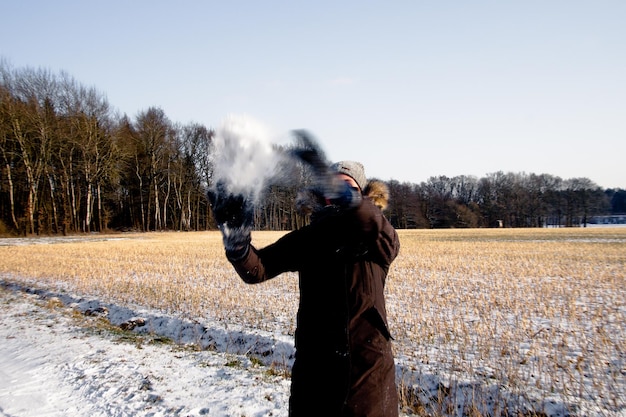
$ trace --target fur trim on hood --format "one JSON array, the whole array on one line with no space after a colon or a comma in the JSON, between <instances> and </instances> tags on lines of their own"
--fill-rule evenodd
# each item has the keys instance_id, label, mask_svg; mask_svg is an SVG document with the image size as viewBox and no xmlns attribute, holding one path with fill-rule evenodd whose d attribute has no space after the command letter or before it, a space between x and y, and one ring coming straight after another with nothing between
<instances>
[{"instance_id":1,"label":"fur trim on hood","mask_svg":"<svg viewBox=\"0 0 626 417\"><path fill-rule=\"evenodd\" d=\"M299 191L295 201L296 210L302 215L308 215L322 210L325 206L325 200L322 193L319 190L312 188ZM370 180L363 191L363 196L372 200L376 206L383 210L387 208L389 200L389 191L388 187L384 182L377 180Z\"/></svg>"},{"instance_id":2,"label":"fur trim on hood","mask_svg":"<svg viewBox=\"0 0 626 417\"><path fill-rule=\"evenodd\" d=\"M370 180L363 192L363 196L370 198L374 203L378 207L382 210L384 210L387 208L389 201L389 189L387 185L383 182L378 180Z\"/></svg>"}]
</instances>

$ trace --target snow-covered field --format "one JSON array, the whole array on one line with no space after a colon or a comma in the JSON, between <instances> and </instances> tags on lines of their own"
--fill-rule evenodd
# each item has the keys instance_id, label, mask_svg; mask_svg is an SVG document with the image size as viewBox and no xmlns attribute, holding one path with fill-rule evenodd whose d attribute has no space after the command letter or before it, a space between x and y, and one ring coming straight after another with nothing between
<instances>
[{"instance_id":1,"label":"snow-covered field","mask_svg":"<svg viewBox=\"0 0 626 417\"><path fill-rule=\"evenodd\" d=\"M40 285L39 280L0 274L0 417L37 416L287 416L289 382L287 375L293 359L293 339L281 325L257 327L243 324L239 317L227 320L196 319L79 294L66 286ZM408 249L391 273L389 309L396 331L397 374L403 403L420 405L403 411L405 416L416 414L445 416L513 415L563 417L568 416L626 416L626 298L624 290L623 251L616 263L600 271L598 266L582 265L584 270L613 277L617 285L602 287L590 295L574 285L555 288L564 293L553 306L556 318L542 318L542 300L528 300L529 309L522 318L513 311L504 316L480 316L500 311L487 309L492 302L517 302L516 298L487 299L487 289L501 284L501 277L471 276L471 270L460 272L451 253L443 253L443 263L454 272L435 271L435 264L416 264ZM527 283L516 282L513 273L503 293L524 294L529 285L554 284L554 270ZM587 244L616 244L626 247L624 235L603 237L582 235L568 239L573 248ZM530 330L522 343L505 339L514 333L499 327L516 325ZM483 326L497 339L481 345L481 335L454 331ZM45 240L11 239L9 245L49 243ZM527 254L529 271L537 271L535 252ZM407 286L402 276L418 275L422 279ZM435 262L437 253L420 252L421 259ZM571 322L570 308L586 320ZM424 328L433 328L433 336L426 340ZM253 292L272 291L268 286L255 287ZM469 280L457 281L458 274L467 275ZM446 326L448 320L461 321L453 326ZM76 241L59 237L54 242ZM490 259L501 255L489 251ZM448 300L440 305L434 300Z\"/></svg>"},{"instance_id":2,"label":"snow-covered field","mask_svg":"<svg viewBox=\"0 0 626 417\"><path fill-rule=\"evenodd\" d=\"M67 296L59 298L45 293L38 294L12 287L0 289L0 417L73 416L77 417L118 416L285 416L287 407L289 380L252 361L245 354L245 340L225 340L238 333L214 329L216 345L240 343L241 354L224 353L224 346L211 350L198 351L171 342L170 337L176 337L186 327L181 323L162 317L159 327L151 336L116 331L97 315L85 316L84 312L93 306L93 302L75 300ZM108 306L108 315L111 322L127 321L130 317L126 309Z\"/></svg>"}]
</instances>

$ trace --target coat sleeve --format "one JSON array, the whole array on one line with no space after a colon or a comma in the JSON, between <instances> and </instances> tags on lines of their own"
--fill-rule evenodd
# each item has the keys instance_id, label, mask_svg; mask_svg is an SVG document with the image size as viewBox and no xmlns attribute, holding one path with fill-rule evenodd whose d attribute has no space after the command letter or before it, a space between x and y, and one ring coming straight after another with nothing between
<instances>
[{"instance_id":1,"label":"coat sleeve","mask_svg":"<svg viewBox=\"0 0 626 417\"><path fill-rule=\"evenodd\" d=\"M368 198L364 198L362 204L356 209L355 216L358 224L358 228L363 235L363 239L370 243L370 248L375 251L378 258L378 262L383 265L389 266L399 253L400 245L399 238L395 229L377 206Z\"/></svg>"},{"instance_id":2,"label":"coat sleeve","mask_svg":"<svg viewBox=\"0 0 626 417\"><path fill-rule=\"evenodd\" d=\"M274 243L261 249L258 249L251 245L246 255L242 259L238 260L229 259L235 270L244 282L251 284L260 283L275 277L283 272L292 271L298 271L300 262L303 253L307 253L306 245L308 232L304 229L300 229L287 234Z\"/></svg>"},{"instance_id":3,"label":"coat sleeve","mask_svg":"<svg viewBox=\"0 0 626 417\"><path fill-rule=\"evenodd\" d=\"M264 265L262 263L257 250L254 246L250 246L249 250L244 258L239 260L235 260L229 259L235 270L244 282L251 284L263 282L273 277L266 274Z\"/></svg>"}]
</instances>

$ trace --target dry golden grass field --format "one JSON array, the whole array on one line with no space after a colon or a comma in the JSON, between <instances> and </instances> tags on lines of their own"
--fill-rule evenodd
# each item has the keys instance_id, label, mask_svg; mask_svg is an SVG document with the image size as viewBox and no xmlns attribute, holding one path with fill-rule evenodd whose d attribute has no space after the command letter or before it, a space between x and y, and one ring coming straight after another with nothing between
<instances>
[{"instance_id":1,"label":"dry golden grass field","mask_svg":"<svg viewBox=\"0 0 626 417\"><path fill-rule=\"evenodd\" d=\"M390 326L394 336L403 404L413 407L416 413L436 395L450 397L470 394L493 410L505 410L510 399L529 403L529 409L548 410L550 404L558 404L572 415L626 413L626 228L579 228L563 229L400 230L401 253L392 266L386 287ZM293 334L298 298L297 275L288 273L268 282L252 286L242 283L225 259L219 232L96 235L54 239L0 239L0 280L93 297L127 306L143 306L191 320L216 320L284 334ZM253 244L261 247L279 238L280 232L253 232ZM454 402L439 401L442 410L429 409L431 414L449 415Z\"/></svg>"}]
</instances>

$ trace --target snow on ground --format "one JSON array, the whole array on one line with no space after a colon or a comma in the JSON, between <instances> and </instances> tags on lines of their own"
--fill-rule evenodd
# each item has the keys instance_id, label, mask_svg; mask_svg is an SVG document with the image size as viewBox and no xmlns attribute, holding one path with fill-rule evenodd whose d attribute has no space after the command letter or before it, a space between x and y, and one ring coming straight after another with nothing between
<instances>
[{"instance_id":1,"label":"snow on ground","mask_svg":"<svg viewBox=\"0 0 626 417\"><path fill-rule=\"evenodd\" d=\"M230 416L236 417L287 416L290 383L287 374L293 362L293 338L279 331L274 333L216 321L195 321L145 309L140 306L120 306L73 294L71 288L43 291L34 279L0 276L0 417L59 416L146 416ZM489 384L485 385L472 375L453 373L434 361L420 361L415 358L436 357L440 353L428 351L442 347L425 345L411 357L399 353L396 357L398 378L408 381L412 396L441 414L461 416L471 410L497 416L504 405L512 414L557 417L590 416L626 416L623 398L623 351L618 351L619 357L606 359L614 362L620 373L611 379L617 383L613 388L617 399L614 408L606 407L608 400L590 389L583 399L576 397L571 405L557 394L547 395L532 384L514 392L508 390L505 382L490 377L495 371L476 364L473 371L487 375ZM44 244L50 241L43 239L15 239L10 244ZM145 325L134 328L132 332L119 330L121 325L138 323L140 318L145 320ZM442 394L448 398L448 412L442 414L437 401ZM470 407L474 398L481 398L480 411ZM609 375L605 369L592 369L598 376ZM526 372L531 364L525 367L520 364L520 372Z\"/></svg>"},{"instance_id":2,"label":"snow on ground","mask_svg":"<svg viewBox=\"0 0 626 417\"><path fill-rule=\"evenodd\" d=\"M187 321L149 310L134 310L68 294L51 292L0 280L0 417L68 416L83 417L113 416L117 417L136 416L154 417L167 416L257 417L266 416L287 416L290 381L286 375L293 362L293 338L252 329L241 329L232 324L206 323ZM417 395L427 402L442 389L442 379L422 370L412 379L418 381L420 389ZM482 388L469 383L458 385L457 410L450 415L463 415L463 403ZM558 401L543 407L552 410L542 415L557 417L578 415L568 413ZM407 373L408 368L402 358L398 358L399 373ZM121 328L141 322L145 319L145 325L124 332Z\"/></svg>"},{"instance_id":3,"label":"snow on ground","mask_svg":"<svg viewBox=\"0 0 626 417\"><path fill-rule=\"evenodd\" d=\"M243 354L224 353L216 350L198 350L171 342L165 338L116 331L97 316L84 316L88 303L76 302L65 306L60 299L26 291L0 288L0 417L83 416L87 417L108 416L285 416L288 402L289 380L256 363ZM121 318L126 312L109 308L111 323ZM218 344L235 342L214 340ZM180 326L170 326L180 332Z\"/></svg>"}]
</instances>

